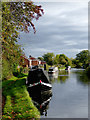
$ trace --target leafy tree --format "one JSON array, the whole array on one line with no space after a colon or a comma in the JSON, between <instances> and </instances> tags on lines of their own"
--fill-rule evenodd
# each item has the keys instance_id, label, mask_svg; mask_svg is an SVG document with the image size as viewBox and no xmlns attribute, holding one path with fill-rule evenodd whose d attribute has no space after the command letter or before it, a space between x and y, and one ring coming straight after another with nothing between
<instances>
[{"instance_id":1,"label":"leafy tree","mask_svg":"<svg viewBox=\"0 0 90 120\"><path fill-rule=\"evenodd\" d=\"M88 50L84 50L80 52L81 53L76 54L76 60L78 60L78 63L82 63L81 66L82 64L84 68L88 67L89 63L89 51Z\"/></svg>"},{"instance_id":2,"label":"leafy tree","mask_svg":"<svg viewBox=\"0 0 90 120\"><path fill-rule=\"evenodd\" d=\"M67 66L71 66L72 64L71 58L70 60L66 55L62 54L57 54L55 57L54 53L47 53L43 55L44 60L46 61L48 65L57 65L62 66L63 65Z\"/></svg>"},{"instance_id":3,"label":"leafy tree","mask_svg":"<svg viewBox=\"0 0 90 120\"><path fill-rule=\"evenodd\" d=\"M38 57L39 60L43 61L45 59L42 57Z\"/></svg>"},{"instance_id":4,"label":"leafy tree","mask_svg":"<svg viewBox=\"0 0 90 120\"><path fill-rule=\"evenodd\" d=\"M2 39L4 46L5 47L6 47L5 45L9 45L10 44L12 45L10 46L11 48L13 44L14 46L16 41L17 42L18 34L19 36L18 30L25 31L25 32L29 32L29 28L32 26L34 30L34 32L36 32L34 24L32 22L33 18L34 19L38 20L41 15L42 15L41 12L43 13L43 9L41 9L41 6L34 5L33 2L3 2L2 5Z\"/></svg>"},{"instance_id":5,"label":"leafy tree","mask_svg":"<svg viewBox=\"0 0 90 120\"><path fill-rule=\"evenodd\" d=\"M57 54L54 59L54 64L59 64L59 56L61 55Z\"/></svg>"},{"instance_id":6,"label":"leafy tree","mask_svg":"<svg viewBox=\"0 0 90 120\"><path fill-rule=\"evenodd\" d=\"M44 61L46 61L48 65L53 65L54 63L54 57L55 57L54 53L47 53L43 55Z\"/></svg>"},{"instance_id":7,"label":"leafy tree","mask_svg":"<svg viewBox=\"0 0 90 120\"><path fill-rule=\"evenodd\" d=\"M5 71L11 71L12 74L15 69L15 67L19 64L20 56L23 55L23 51L22 51L20 46L17 43L16 45L17 39L19 36L19 31L29 32L30 31L30 27L32 27L34 29L34 33L36 32L35 27L32 21L34 19L38 20L41 15L42 17L43 11L43 9L41 9L41 6L38 6L34 4L34 3L30 1L31 2L2 2L2 50L3 66L3 78L5 78L4 72L5 73L9 73ZM10 74L6 74L6 78L8 76L12 76Z\"/></svg>"},{"instance_id":8,"label":"leafy tree","mask_svg":"<svg viewBox=\"0 0 90 120\"><path fill-rule=\"evenodd\" d=\"M67 66L71 66L72 65L72 61L65 55L64 54L60 54L59 59L60 64Z\"/></svg>"},{"instance_id":9,"label":"leafy tree","mask_svg":"<svg viewBox=\"0 0 90 120\"><path fill-rule=\"evenodd\" d=\"M87 68L89 65L89 51L88 50L84 50L80 52L81 53L76 54L76 58L74 59L72 59L72 63L75 67L79 68L84 67L82 68Z\"/></svg>"}]
</instances>

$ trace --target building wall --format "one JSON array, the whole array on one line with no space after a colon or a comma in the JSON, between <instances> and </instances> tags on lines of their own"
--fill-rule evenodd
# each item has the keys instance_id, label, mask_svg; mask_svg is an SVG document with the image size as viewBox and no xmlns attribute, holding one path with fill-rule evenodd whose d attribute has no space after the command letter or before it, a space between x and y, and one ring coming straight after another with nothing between
<instances>
[{"instance_id":1,"label":"building wall","mask_svg":"<svg viewBox=\"0 0 90 120\"><path fill-rule=\"evenodd\" d=\"M24 67L29 67L30 65L30 64L29 60L25 58L22 56L21 57L20 65Z\"/></svg>"},{"instance_id":2,"label":"building wall","mask_svg":"<svg viewBox=\"0 0 90 120\"><path fill-rule=\"evenodd\" d=\"M29 65L30 66L32 66L32 60L30 60Z\"/></svg>"},{"instance_id":3,"label":"building wall","mask_svg":"<svg viewBox=\"0 0 90 120\"><path fill-rule=\"evenodd\" d=\"M39 64L41 64L41 61L39 61Z\"/></svg>"},{"instance_id":4,"label":"building wall","mask_svg":"<svg viewBox=\"0 0 90 120\"><path fill-rule=\"evenodd\" d=\"M39 64L39 62L37 61L32 61L32 66L35 66Z\"/></svg>"},{"instance_id":5,"label":"building wall","mask_svg":"<svg viewBox=\"0 0 90 120\"><path fill-rule=\"evenodd\" d=\"M42 66L43 64L47 64L46 63L45 61L41 61Z\"/></svg>"}]
</instances>

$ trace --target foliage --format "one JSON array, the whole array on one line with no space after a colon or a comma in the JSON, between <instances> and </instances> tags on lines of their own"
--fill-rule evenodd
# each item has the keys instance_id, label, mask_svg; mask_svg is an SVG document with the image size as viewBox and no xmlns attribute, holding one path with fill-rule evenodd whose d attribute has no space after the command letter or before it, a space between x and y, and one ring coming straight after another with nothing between
<instances>
[{"instance_id":1,"label":"foliage","mask_svg":"<svg viewBox=\"0 0 90 120\"><path fill-rule=\"evenodd\" d=\"M59 56L61 55L57 54L54 58L54 64L59 64Z\"/></svg>"},{"instance_id":2,"label":"foliage","mask_svg":"<svg viewBox=\"0 0 90 120\"><path fill-rule=\"evenodd\" d=\"M81 68L79 67L87 68L89 65L89 51L88 50L84 50L80 52L81 53L76 54L76 58L72 60L72 63L76 66L74 67Z\"/></svg>"},{"instance_id":3,"label":"foliage","mask_svg":"<svg viewBox=\"0 0 90 120\"><path fill-rule=\"evenodd\" d=\"M19 118L23 119L38 118L40 117L40 114L36 107L34 106L32 102L30 97L29 96L25 83L26 79L27 78L23 74L23 78L21 75L21 78L19 78L13 77L12 79L5 81L4 80L2 84L3 90L3 95L6 99L5 103L6 103L4 107L3 112L2 118L3 120L8 119L21 119Z\"/></svg>"},{"instance_id":4,"label":"foliage","mask_svg":"<svg viewBox=\"0 0 90 120\"><path fill-rule=\"evenodd\" d=\"M12 76L12 71L11 71L9 62L4 59L3 58L2 64L3 68L2 71L3 75L2 73L2 78L5 79L9 77L10 76Z\"/></svg>"},{"instance_id":5,"label":"foliage","mask_svg":"<svg viewBox=\"0 0 90 120\"><path fill-rule=\"evenodd\" d=\"M73 63L74 67L78 68L81 68L83 64L78 60L77 59L73 59L72 61L72 65Z\"/></svg>"},{"instance_id":6,"label":"foliage","mask_svg":"<svg viewBox=\"0 0 90 120\"><path fill-rule=\"evenodd\" d=\"M71 66L72 64L71 60L65 55L64 54L60 54L59 58L60 64L65 65L67 68L67 66Z\"/></svg>"},{"instance_id":7,"label":"foliage","mask_svg":"<svg viewBox=\"0 0 90 120\"><path fill-rule=\"evenodd\" d=\"M47 53L43 55L44 60L46 61L48 65L55 65L59 67L59 69L62 65L65 69L65 65L67 68L67 66L71 66L72 64L71 58L70 60L66 55L62 54L57 54L55 57L54 53Z\"/></svg>"},{"instance_id":8,"label":"foliage","mask_svg":"<svg viewBox=\"0 0 90 120\"><path fill-rule=\"evenodd\" d=\"M54 63L54 57L55 57L54 53L47 53L43 55L44 61L46 61L48 65L53 65Z\"/></svg>"},{"instance_id":9,"label":"foliage","mask_svg":"<svg viewBox=\"0 0 90 120\"><path fill-rule=\"evenodd\" d=\"M34 33L36 32L35 27L32 21L34 19L38 20L41 15L42 17L43 9L41 9L41 6L38 6L34 4L34 3L30 1L31 2L2 2L2 52L3 64L3 68L4 70L2 71L3 75L3 79L5 78L4 74L7 74L6 79L9 75L10 77L10 74L8 74L8 71L13 72L11 73L15 72L20 60L20 56L23 55L23 51L21 50L21 46L17 44L16 45L17 39L19 36L19 31L29 32L30 31L30 27L33 27L34 31ZM7 73L4 73L5 72Z\"/></svg>"},{"instance_id":10,"label":"foliage","mask_svg":"<svg viewBox=\"0 0 90 120\"><path fill-rule=\"evenodd\" d=\"M42 57L38 57L39 60L43 61L45 59Z\"/></svg>"},{"instance_id":11,"label":"foliage","mask_svg":"<svg viewBox=\"0 0 90 120\"><path fill-rule=\"evenodd\" d=\"M80 64L81 62L84 68L88 67L88 63L89 55L89 51L88 50L84 50L82 51L76 55L76 60L78 60Z\"/></svg>"},{"instance_id":12,"label":"foliage","mask_svg":"<svg viewBox=\"0 0 90 120\"><path fill-rule=\"evenodd\" d=\"M90 68L88 67L88 69L85 70L83 70L83 72L80 71L80 72L77 73L77 80L78 80L78 82L82 83L85 86L85 85L90 85L90 79L89 79L90 78L90 74L88 74L88 72L90 73ZM87 72L87 71L89 71Z\"/></svg>"},{"instance_id":13,"label":"foliage","mask_svg":"<svg viewBox=\"0 0 90 120\"><path fill-rule=\"evenodd\" d=\"M88 77L90 78L90 66L88 67L87 68L85 71Z\"/></svg>"}]
</instances>

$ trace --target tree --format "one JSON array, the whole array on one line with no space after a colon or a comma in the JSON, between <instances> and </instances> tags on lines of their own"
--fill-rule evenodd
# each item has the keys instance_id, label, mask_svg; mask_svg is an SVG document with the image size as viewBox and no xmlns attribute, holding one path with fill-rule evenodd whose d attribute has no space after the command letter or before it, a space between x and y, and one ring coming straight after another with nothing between
<instances>
[{"instance_id":1,"label":"tree","mask_svg":"<svg viewBox=\"0 0 90 120\"><path fill-rule=\"evenodd\" d=\"M34 33L36 32L35 27L32 21L34 19L38 20L41 15L42 17L43 11L43 9L41 9L41 6L38 6L34 4L34 3L30 1L31 2L2 2L2 50L3 66L3 71L1 72L6 73L8 73L5 71L11 71L12 74L13 70L13 67L17 66L15 65L20 63L19 62L20 55L23 55L23 51L22 51L20 46L17 43L16 45L17 39L19 36L19 31L29 32L30 31L30 27L33 27L34 31ZM8 75L12 76L9 74L6 74L6 78ZM7 68L4 67L8 66L7 67ZM5 79L5 74L4 77Z\"/></svg>"},{"instance_id":2,"label":"tree","mask_svg":"<svg viewBox=\"0 0 90 120\"><path fill-rule=\"evenodd\" d=\"M42 62L44 59L43 57L38 57L38 60L39 58Z\"/></svg>"},{"instance_id":3,"label":"tree","mask_svg":"<svg viewBox=\"0 0 90 120\"><path fill-rule=\"evenodd\" d=\"M77 59L79 64L80 62L82 66L83 65L84 68L87 68L89 64L89 51L88 50L84 50L80 52L81 53L76 54L76 61Z\"/></svg>"},{"instance_id":4,"label":"tree","mask_svg":"<svg viewBox=\"0 0 90 120\"><path fill-rule=\"evenodd\" d=\"M59 64L59 56L61 55L57 54L54 59L54 64Z\"/></svg>"},{"instance_id":5,"label":"tree","mask_svg":"<svg viewBox=\"0 0 90 120\"><path fill-rule=\"evenodd\" d=\"M44 61L46 61L48 65L53 65L54 63L54 57L55 57L54 53L47 53L43 55Z\"/></svg>"},{"instance_id":6,"label":"tree","mask_svg":"<svg viewBox=\"0 0 90 120\"><path fill-rule=\"evenodd\" d=\"M16 42L17 41L16 39L18 36L18 31L16 30L26 31L24 32L29 32L29 28L32 26L34 30L34 32L36 32L34 24L32 22L33 18L34 19L38 20L41 15L42 17L43 9L41 9L41 6L34 5L33 2L3 2L2 5L2 39L4 43L8 44L14 41Z\"/></svg>"},{"instance_id":7,"label":"tree","mask_svg":"<svg viewBox=\"0 0 90 120\"><path fill-rule=\"evenodd\" d=\"M59 59L59 63L66 66L71 66L72 65L72 61L65 55L64 54L60 54Z\"/></svg>"}]
</instances>

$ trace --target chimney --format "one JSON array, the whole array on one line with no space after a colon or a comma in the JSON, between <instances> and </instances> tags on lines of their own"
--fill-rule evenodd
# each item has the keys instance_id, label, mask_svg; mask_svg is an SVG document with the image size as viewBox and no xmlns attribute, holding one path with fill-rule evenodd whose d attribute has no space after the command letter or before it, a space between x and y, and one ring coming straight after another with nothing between
<instances>
[{"instance_id":1,"label":"chimney","mask_svg":"<svg viewBox=\"0 0 90 120\"><path fill-rule=\"evenodd\" d=\"M29 55L29 58L33 56Z\"/></svg>"}]
</instances>

